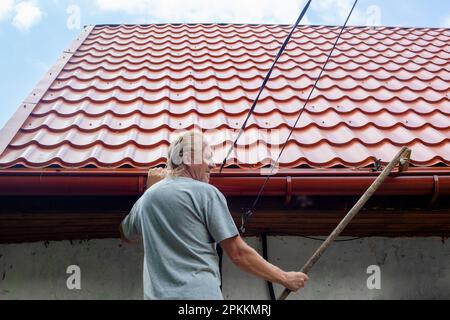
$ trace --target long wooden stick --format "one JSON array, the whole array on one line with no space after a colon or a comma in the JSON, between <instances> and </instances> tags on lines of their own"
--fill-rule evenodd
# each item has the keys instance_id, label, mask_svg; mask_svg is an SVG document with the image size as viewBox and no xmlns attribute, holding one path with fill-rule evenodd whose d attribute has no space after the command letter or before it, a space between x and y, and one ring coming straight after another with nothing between
<instances>
[{"instance_id":1,"label":"long wooden stick","mask_svg":"<svg viewBox=\"0 0 450 320\"><path fill-rule=\"evenodd\" d=\"M409 158L412 151L406 147L403 147L395 157L388 165L354 206L343 219L327 239L323 243L312 256L303 267L300 271L306 274L309 272L325 251L332 243L337 238L365 204L377 190L399 162L402 168L406 166L405 162L409 163ZM285 289L278 299L279 300L285 300L291 292L289 289Z\"/></svg>"}]
</instances>

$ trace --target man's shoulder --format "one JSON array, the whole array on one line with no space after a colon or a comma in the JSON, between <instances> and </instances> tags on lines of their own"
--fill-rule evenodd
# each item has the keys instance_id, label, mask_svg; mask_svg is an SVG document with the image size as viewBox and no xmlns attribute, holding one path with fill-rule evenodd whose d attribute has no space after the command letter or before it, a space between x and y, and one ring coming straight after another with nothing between
<instances>
[{"instance_id":1,"label":"man's shoulder","mask_svg":"<svg viewBox=\"0 0 450 320\"><path fill-rule=\"evenodd\" d=\"M168 183L168 179L166 178L163 179L157 182L150 187L144 192L144 196L148 198L153 196L156 194L158 194L161 189L161 187Z\"/></svg>"},{"instance_id":2,"label":"man's shoulder","mask_svg":"<svg viewBox=\"0 0 450 320\"><path fill-rule=\"evenodd\" d=\"M177 181L169 178L165 178L152 186L146 190L145 194L146 198L150 198L154 196L157 196L161 194L167 195L167 191L173 191L175 192L183 189L183 187L179 188L175 185ZM218 188L211 184L197 180L191 179L188 182L195 194L201 196L212 197L216 195L222 195ZM182 182L186 184L186 180Z\"/></svg>"},{"instance_id":3,"label":"man's shoulder","mask_svg":"<svg viewBox=\"0 0 450 320\"><path fill-rule=\"evenodd\" d=\"M211 184L203 182L198 182L202 184L202 188L203 188L202 192L204 200L208 202L211 201L218 201L216 200L223 201L221 202L226 201L225 197L221 191L215 186Z\"/></svg>"},{"instance_id":4,"label":"man's shoulder","mask_svg":"<svg viewBox=\"0 0 450 320\"><path fill-rule=\"evenodd\" d=\"M207 183L202 181L194 180L194 182L197 188L200 189L204 190L205 192L212 193L220 193L220 191L213 185L209 183Z\"/></svg>"}]
</instances>

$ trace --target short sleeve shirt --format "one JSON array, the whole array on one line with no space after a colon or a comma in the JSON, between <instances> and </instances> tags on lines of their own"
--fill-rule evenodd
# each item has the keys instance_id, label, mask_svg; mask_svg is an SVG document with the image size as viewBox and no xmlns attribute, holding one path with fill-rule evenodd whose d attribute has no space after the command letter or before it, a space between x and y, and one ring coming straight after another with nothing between
<instances>
[{"instance_id":1,"label":"short sleeve shirt","mask_svg":"<svg viewBox=\"0 0 450 320\"><path fill-rule=\"evenodd\" d=\"M149 188L133 207L130 213L121 224L125 236L129 239L142 238L144 246L144 299L198 299L219 300L224 299L220 290L220 276L216 243L235 236L239 234L228 208L226 200L222 193L212 185L184 177L168 177Z\"/></svg>"}]
</instances>

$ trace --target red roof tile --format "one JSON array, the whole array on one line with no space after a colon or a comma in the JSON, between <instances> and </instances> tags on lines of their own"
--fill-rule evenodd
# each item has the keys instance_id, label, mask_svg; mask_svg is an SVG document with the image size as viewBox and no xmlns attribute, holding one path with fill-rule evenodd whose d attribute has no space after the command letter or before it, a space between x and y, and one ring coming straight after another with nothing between
<instances>
[{"instance_id":1,"label":"red roof tile","mask_svg":"<svg viewBox=\"0 0 450 320\"><path fill-rule=\"evenodd\" d=\"M216 151L214 160L221 162L243 121L263 79L290 27L275 25L150 25L146 26L99 26L86 28L27 99L7 125L0 136L0 167L20 165L37 168L53 165L68 167L96 166L101 168L122 166L147 167L163 163L171 136L178 130L195 127L205 128ZM281 159L281 167L296 167L369 166L377 157L387 163L402 145L413 148L412 163L417 166L450 165L450 29L385 28L349 27L345 31L327 68ZM276 156L309 92L339 31L339 27L305 26L298 28L276 68L249 123L249 127L228 163L246 167L260 166Z\"/></svg>"}]
</instances>

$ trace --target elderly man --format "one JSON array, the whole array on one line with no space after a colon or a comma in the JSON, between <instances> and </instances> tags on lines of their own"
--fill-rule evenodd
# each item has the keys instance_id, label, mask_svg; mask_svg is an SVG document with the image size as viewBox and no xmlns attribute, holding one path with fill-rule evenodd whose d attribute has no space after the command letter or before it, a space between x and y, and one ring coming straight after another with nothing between
<instances>
[{"instance_id":1,"label":"elderly man","mask_svg":"<svg viewBox=\"0 0 450 320\"><path fill-rule=\"evenodd\" d=\"M200 132L189 132L178 137L169 147L167 166L168 176L150 187L136 203L127 217L121 223L120 230L123 241L134 242L142 238L145 252L144 263L144 291L145 299L204 299L219 300L223 298L220 288L221 283L216 245L218 242L232 262L244 271L269 281L281 284L294 292L303 287L308 278L305 274L297 272L286 272L271 264L265 260L241 238L228 209L225 197L218 189L208 183L210 171L214 166L211 149Z\"/></svg>"}]
</instances>

